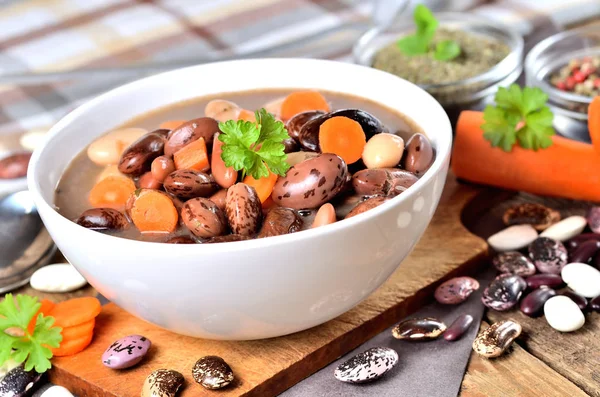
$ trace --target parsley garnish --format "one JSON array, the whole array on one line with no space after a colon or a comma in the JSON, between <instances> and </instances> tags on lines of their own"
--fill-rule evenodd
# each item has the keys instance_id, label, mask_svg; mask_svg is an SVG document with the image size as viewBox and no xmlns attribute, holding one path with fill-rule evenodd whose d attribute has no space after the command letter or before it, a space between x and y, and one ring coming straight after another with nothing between
<instances>
[{"instance_id":1,"label":"parsley garnish","mask_svg":"<svg viewBox=\"0 0 600 397\"><path fill-rule=\"evenodd\" d=\"M26 295L16 295L16 302L11 294L7 294L0 304L0 365L11 359L18 363L25 363L24 368L26 372L33 369L40 374L51 368L50 359L53 355L49 347L58 347L62 339L61 328L53 327L54 317L45 316L40 313L37 318L33 334L29 333L28 326L31 321L41 306L37 298Z\"/></svg>"},{"instance_id":2,"label":"parsley garnish","mask_svg":"<svg viewBox=\"0 0 600 397\"><path fill-rule=\"evenodd\" d=\"M219 123L220 133L218 139L223 142L221 157L227 166L232 167L238 171L243 170L243 176L249 175L256 179L269 176L269 171L283 177L290 167L286 160L287 156L284 152L285 147L283 141L289 137L284 125L281 121L277 120L263 108L255 112L256 122L239 120L237 121L231 120Z\"/></svg>"},{"instance_id":3,"label":"parsley garnish","mask_svg":"<svg viewBox=\"0 0 600 397\"><path fill-rule=\"evenodd\" d=\"M508 89L500 87L495 97L496 106L488 105L484 111L484 118L485 122L482 126L485 138L495 147L501 147L505 152L510 152L517 140L520 146L526 149L531 149L535 151L549 147L552 143L551 137L556 133L552 127L553 115L546 103L549 97L540 89L536 88L526 87L522 90L517 84L512 84Z\"/></svg>"},{"instance_id":4,"label":"parsley garnish","mask_svg":"<svg viewBox=\"0 0 600 397\"><path fill-rule=\"evenodd\" d=\"M414 22L416 26L416 30L414 34L405 36L397 41L397 45L404 54L410 56L426 54L432 51L435 59L442 61L449 61L459 56L461 52L461 48L457 42L450 40L446 40L439 42L433 49L431 45L439 24L438 20L434 16L430 9L420 3L415 8L413 16Z\"/></svg>"}]
</instances>

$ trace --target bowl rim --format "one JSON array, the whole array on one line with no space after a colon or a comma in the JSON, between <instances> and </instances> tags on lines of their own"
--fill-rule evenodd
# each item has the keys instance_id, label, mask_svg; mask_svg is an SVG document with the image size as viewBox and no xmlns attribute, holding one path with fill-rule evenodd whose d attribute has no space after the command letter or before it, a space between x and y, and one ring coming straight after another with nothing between
<instances>
[{"instance_id":1,"label":"bowl rim","mask_svg":"<svg viewBox=\"0 0 600 397\"><path fill-rule=\"evenodd\" d=\"M382 74L420 92L430 103L432 114L436 111L442 119L440 121L440 142L446 141L447 145L436 147L436 156L433 163L425 174L413 185L401 194L374 208L350 218L317 228L303 230L299 232L266 238L208 244L204 243L176 245L179 253L212 253L240 251L269 248L271 246L312 239L335 233L339 230L362 224L390 210L400 202L406 201L419 194L421 187L430 182L444 167L445 163L449 161L453 140L451 123L442 106L427 92L415 84L388 73L372 68L355 64L328 60L300 58L257 58L209 63L217 66L234 63L240 64L240 68L249 63L280 63L282 68L289 63L308 63L328 65L355 71L364 74ZM99 244L109 244L119 243L129 245L133 251L151 248L173 251L172 244L128 239L97 232L83 227L59 213L52 204L46 201L41 193L42 189L36 177L38 170L38 162L47 147L47 143L62 132L74 120L83 116L98 104L127 92L137 90L152 79L163 79L171 75L195 69L201 70L207 63L161 73L133 81L110 90L84 103L60 119L48 132L43 143L33 153L27 175L28 186L40 213L50 213L63 223L77 228L78 233L89 233L89 238L95 239ZM405 113L410 118L410 113Z\"/></svg>"},{"instance_id":2,"label":"bowl rim","mask_svg":"<svg viewBox=\"0 0 600 397\"><path fill-rule=\"evenodd\" d=\"M491 28L501 31L508 36L508 40L500 40L509 47L509 53L499 62L486 71L477 75L464 79L445 83L425 84L416 84L420 87L429 92L429 90L433 91L465 86L473 84L484 83L488 83L483 89L504 79L508 76L516 69L522 67L523 63L524 43L524 39L516 30L511 28L504 23L496 21L484 16L461 12L440 12L434 14L439 22L439 26L443 27L445 23L456 21L466 22L473 24L486 25ZM377 27L373 28L362 36L368 37L367 43L361 43L362 37L358 41L353 48L353 59L357 63L359 56L373 39L383 33L387 30L397 28L403 28L413 21L406 19L393 25L381 28ZM370 64L369 67L374 68Z\"/></svg>"}]
</instances>

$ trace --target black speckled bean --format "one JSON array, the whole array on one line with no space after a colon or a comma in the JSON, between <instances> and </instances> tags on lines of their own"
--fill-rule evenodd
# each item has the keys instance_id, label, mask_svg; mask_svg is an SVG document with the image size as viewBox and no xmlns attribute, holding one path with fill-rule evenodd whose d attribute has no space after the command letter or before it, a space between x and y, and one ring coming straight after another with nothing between
<instances>
[{"instance_id":1,"label":"black speckled bean","mask_svg":"<svg viewBox=\"0 0 600 397\"><path fill-rule=\"evenodd\" d=\"M576 303L579 308L583 311L585 311L588 305L588 300L584 297L570 290L565 290L560 293L560 295L566 296L570 298L572 301Z\"/></svg>"},{"instance_id":2,"label":"black speckled bean","mask_svg":"<svg viewBox=\"0 0 600 397\"><path fill-rule=\"evenodd\" d=\"M542 314L544 305L547 300L556 295L556 291L552 289L545 287L534 290L523 298L520 303L520 310L525 314L530 317L537 317Z\"/></svg>"},{"instance_id":3,"label":"black speckled bean","mask_svg":"<svg viewBox=\"0 0 600 397\"><path fill-rule=\"evenodd\" d=\"M80 217L76 221L76 223L86 228L94 230L122 230L127 228L130 224L125 215L115 209L107 208L95 208L84 211Z\"/></svg>"},{"instance_id":4,"label":"black speckled bean","mask_svg":"<svg viewBox=\"0 0 600 397\"><path fill-rule=\"evenodd\" d=\"M519 300L523 291L526 289L527 285L524 279L520 276L508 274L502 274L495 278L485 290L482 295L482 301L484 305L494 310L501 311L506 311L513 307Z\"/></svg>"},{"instance_id":5,"label":"black speckled bean","mask_svg":"<svg viewBox=\"0 0 600 397\"><path fill-rule=\"evenodd\" d=\"M165 138L161 133L151 132L142 136L128 147L123 153L118 164L118 168L121 173L132 176L139 176L146 172L150 171L152 160L164 154Z\"/></svg>"},{"instance_id":6,"label":"black speckled bean","mask_svg":"<svg viewBox=\"0 0 600 397\"><path fill-rule=\"evenodd\" d=\"M600 249L600 241L592 239L583 242L575 249L574 249L570 255L569 260L570 263L576 262L581 263L588 263Z\"/></svg>"},{"instance_id":7,"label":"black speckled bean","mask_svg":"<svg viewBox=\"0 0 600 397\"><path fill-rule=\"evenodd\" d=\"M186 227L197 237L208 238L222 235L226 232L227 224L224 213L211 201L205 198L193 198L184 203L181 213L181 217Z\"/></svg>"},{"instance_id":8,"label":"black speckled bean","mask_svg":"<svg viewBox=\"0 0 600 397\"><path fill-rule=\"evenodd\" d=\"M454 341L458 340L466 333L473 323L474 320L472 316L468 314L460 314L454 321L446 330L443 335L444 339L448 341Z\"/></svg>"},{"instance_id":9,"label":"black speckled bean","mask_svg":"<svg viewBox=\"0 0 600 397\"><path fill-rule=\"evenodd\" d=\"M165 178L163 185L166 191L174 196L185 199L200 197L209 197L219 189L219 187L209 174L199 171L183 169L174 171Z\"/></svg>"},{"instance_id":10,"label":"black speckled bean","mask_svg":"<svg viewBox=\"0 0 600 397\"><path fill-rule=\"evenodd\" d=\"M262 219L262 207L261 202L254 188L243 183L238 183L227 189L225 212L231 229L234 234L250 236L258 232Z\"/></svg>"},{"instance_id":11,"label":"black speckled bean","mask_svg":"<svg viewBox=\"0 0 600 397\"><path fill-rule=\"evenodd\" d=\"M528 249L530 258L540 273L547 273L560 274L561 270L567 263L568 257L568 253L565 247L561 242L545 237L539 237L530 244Z\"/></svg>"}]
</instances>

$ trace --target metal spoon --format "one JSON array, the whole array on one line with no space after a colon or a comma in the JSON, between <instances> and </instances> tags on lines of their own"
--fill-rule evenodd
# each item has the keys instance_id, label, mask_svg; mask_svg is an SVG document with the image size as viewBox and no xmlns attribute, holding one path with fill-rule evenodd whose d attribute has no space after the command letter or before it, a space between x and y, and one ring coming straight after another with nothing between
<instances>
[{"instance_id":1,"label":"metal spoon","mask_svg":"<svg viewBox=\"0 0 600 397\"><path fill-rule=\"evenodd\" d=\"M0 294L25 285L35 270L49 262L56 250L56 246L45 228L34 204L32 197L28 191L20 191L8 195L0 199Z\"/></svg>"}]
</instances>

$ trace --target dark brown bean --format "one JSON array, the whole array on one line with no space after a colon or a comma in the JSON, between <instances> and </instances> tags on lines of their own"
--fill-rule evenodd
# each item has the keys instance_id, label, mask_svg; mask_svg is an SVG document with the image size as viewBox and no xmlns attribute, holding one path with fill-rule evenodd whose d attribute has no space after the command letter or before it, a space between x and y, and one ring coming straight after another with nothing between
<instances>
[{"instance_id":1,"label":"dark brown bean","mask_svg":"<svg viewBox=\"0 0 600 397\"><path fill-rule=\"evenodd\" d=\"M76 221L76 223L86 228L94 230L122 230L128 228L130 224L125 215L115 209L107 208L95 208L84 211L80 217Z\"/></svg>"},{"instance_id":2,"label":"dark brown bean","mask_svg":"<svg viewBox=\"0 0 600 397\"><path fill-rule=\"evenodd\" d=\"M172 244L196 244L196 241L191 238L192 237L186 236L176 236L168 239L165 243Z\"/></svg>"},{"instance_id":3,"label":"dark brown bean","mask_svg":"<svg viewBox=\"0 0 600 397\"><path fill-rule=\"evenodd\" d=\"M288 138L283 141L284 147L284 153L288 153L297 152L299 148L297 141L296 142L292 137Z\"/></svg>"},{"instance_id":4,"label":"dark brown bean","mask_svg":"<svg viewBox=\"0 0 600 397\"><path fill-rule=\"evenodd\" d=\"M279 177L273 189L272 200L278 205L299 210L317 208L334 198L342 189L347 179L348 172L346 164L338 155L326 153L302 162L290 168L285 177Z\"/></svg>"},{"instance_id":5,"label":"dark brown bean","mask_svg":"<svg viewBox=\"0 0 600 397\"><path fill-rule=\"evenodd\" d=\"M380 205L389 200L388 197L379 196L375 196L359 203L346 215L344 219L347 219L365 212Z\"/></svg>"},{"instance_id":6,"label":"dark brown bean","mask_svg":"<svg viewBox=\"0 0 600 397\"><path fill-rule=\"evenodd\" d=\"M406 142L405 153L401 161L402 168L413 173L419 177L423 175L427 171L434 161L434 150L429 140L424 134L416 133Z\"/></svg>"},{"instance_id":7,"label":"dark brown bean","mask_svg":"<svg viewBox=\"0 0 600 397\"><path fill-rule=\"evenodd\" d=\"M299 135L302 128L307 122L324 114L325 112L317 110L315 111L310 111L299 113L292 117L286 124L286 128L290 137L296 140L299 140Z\"/></svg>"},{"instance_id":8,"label":"dark brown bean","mask_svg":"<svg viewBox=\"0 0 600 397\"><path fill-rule=\"evenodd\" d=\"M598 296L590 301L589 305L589 309L596 312L600 313L600 296Z\"/></svg>"},{"instance_id":9,"label":"dark brown bean","mask_svg":"<svg viewBox=\"0 0 600 397\"><path fill-rule=\"evenodd\" d=\"M546 286L550 288L558 288L564 284L562 279L560 275L556 274L536 274L526 278L525 280L529 289L537 289L541 287Z\"/></svg>"},{"instance_id":10,"label":"dark brown bean","mask_svg":"<svg viewBox=\"0 0 600 397\"><path fill-rule=\"evenodd\" d=\"M224 213L211 201L205 198L194 198L185 202L181 212L181 216L186 227L197 237L208 238L223 235L226 231L227 225Z\"/></svg>"},{"instance_id":11,"label":"dark brown bean","mask_svg":"<svg viewBox=\"0 0 600 397\"><path fill-rule=\"evenodd\" d=\"M376 118L367 112L357 109L342 109L316 117L306 122L302 127L299 133L298 140L303 148L310 151L320 151L319 142L319 130L322 123L331 118L340 116L349 118L359 123L364 131L367 140L376 134L387 131L381 122Z\"/></svg>"},{"instance_id":12,"label":"dark brown bean","mask_svg":"<svg viewBox=\"0 0 600 397\"><path fill-rule=\"evenodd\" d=\"M158 129L151 132L160 135L166 140L168 137L171 131L172 130L166 129Z\"/></svg>"},{"instance_id":13,"label":"dark brown bean","mask_svg":"<svg viewBox=\"0 0 600 397\"><path fill-rule=\"evenodd\" d=\"M163 135L152 132L144 135L127 148L122 155L118 165L118 168L120 172L126 175L137 176L149 171L153 160L163 154L165 142Z\"/></svg>"},{"instance_id":14,"label":"dark brown bean","mask_svg":"<svg viewBox=\"0 0 600 397\"><path fill-rule=\"evenodd\" d=\"M571 251L575 249L581 244L586 241L591 240L600 241L600 234L596 233L584 233L579 235L572 238L565 242L565 246Z\"/></svg>"},{"instance_id":15,"label":"dark brown bean","mask_svg":"<svg viewBox=\"0 0 600 397\"><path fill-rule=\"evenodd\" d=\"M593 240L584 241L570 254L569 261L571 263L575 262L582 263L588 263L595 255L600 249L600 241L591 239Z\"/></svg>"},{"instance_id":16,"label":"dark brown bean","mask_svg":"<svg viewBox=\"0 0 600 397\"><path fill-rule=\"evenodd\" d=\"M590 208L587 214L587 218L588 224L593 233L600 233L600 209L599 205L594 207Z\"/></svg>"},{"instance_id":17,"label":"dark brown bean","mask_svg":"<svg viewBox=\"0 0 600 397\"><path fill-rule=\"evenodd\" d=\"M227 189L221 189L208 198L215 203L221 210L225 211L226 205L226 203Z\"/></svg>"},{"instance_id":18,"label":"dark brown bean","mask_svg":"<svg viewBox=\"0 0 600 397\"><path fill-rule=\"evenodd\" d=\"M537 317L542 314L544 305L547 300L556 295L556 291L552 289L545 287L541 287L543 288L536 289L531 292L522 299L520 303L520 310L525 314L530 317Z\"/></svg>"},{"instance_id":19,"label":"dark brown bean","mask_svg":"<svg viewBox=\"0 0 600 397\"><path fill-rule=\"evenodd\" d=\"M584 297L570 290L565 290L560 293L560 295L566 296L576 303L580 310L585 311L588 305L588 300Z\"/></svg>"},{"instance_id":20,"label":"dark brown bean","mask_svg":"<svg viewBox=\"0 0 600 397\"><path fill-rule=\"evenodd\" d=\"M219 187L209 175L201 171L189 170L177 170L168 175L163 184L166 191L174 196L185 199L200 197L209 197L219 189Z\"/></svg>"},{"instance_id":21,"label":"dark brown bean","mask_svg":"<svg viewBox=\"0 0 600 397\"><path fill-rule=\"evenodd\" d=\"M161 185L161 183L155 179L154 180L153 174L149 171L145 173L139 178L138 184L139 182L139 187L145 189L160 189Z\"/></svg>"},{"instance_id":22,"label":"dark brown bean","mask_svg":"<svg viewBox=\"0 0 600 397\"><path fill-rule=\"evenodd\" d=\"M454 321L446 330L443 335L444 339L448 341L454 341L458 340L466 333L473 323L474 320L472 316L468 314L460 314Z\"/></svg>"},{"instance_id":23,"label":"dark brown bean","mask_svg":"<svg viewBox=\"0 0 600 397\"><path fill-rule=\"evenodd\" d=\"M594 267L599 270L600 270L600 251L596 253L592 259L591 264Z\"/></svg>"},{"instance_id":24,"label":"dark brown bean","mask_svg":"<svg viewBox=\"0 0 600 397\"><path fill-rule=\"evenodd\" d=\"M379 195L384 196L395 196L401 193L418 181L418 178L413 174L407 171L393 168L382 168L378 169L364 169L354 174L352 178L352 186L357 194L367 196Z\"/></svg>"},{"instance_id":25,"label":"dark brown bean","mask_svg":"<svg viewBox=\"0 0 600 397\"><path fill-rule=\"evenodd\" d=\"M504 213L503 218L503 222L508 226L520 224L530 224L537 230L544 230L553 224L559 221L561 217L559 212L540 204L534 203L522 203L507 209Z\"/></svg>"},{"instance_id":26,"label":"dark brown bean","mask_svg":"<svg viewBox=\"0 0 600 397\"><path fill-rule=\"evenodd\" d=\"M27 173L28 167L29 162L31 157L31 153L18 153L2 158L0 161L0 179L13 179L25 177Z\"/></svg>"},{"instance_id":27,"label":"dark brown bean","mask_svg":"<svg viewBox=\"0 0 600 397\"><path fill-rule=\"evenodd\" d=\"M281 207L273 207L268 212L264 220L263 225L258 235L259 238L282 235L296 232L301 230L303 225L303 221L296 211L292 209Z\"/></svg>"},{"instance_id":28,"label":"dark brown bean","mask_svg":"<svg viewBox=\"0 0 600 397\"><path fill-rule=\"evenodd\" d=\"M151 171L153 178L161 183L166 179L166 177L170 174L175 171L175 167L174 163L172 159L166 156L159 156L152 161L151 166Z\"/></svg>"},{"instance_id":29,"label":"dark brown bean","mask_svg":"<svg viewBox=\"0 0 600 397\"><path fill-rule=\"evenodd\" d=\"M172 156L177 151L192 142L197 140L202 137L205 141L207 149L211 150L215 132L219 132L218 123L217 121L209 117L203 117L188 121L170 132L164 150L166 156Z\"/></svg>"},{"instance_id":30,"label":"dark brown bean","mask_svg":"<svg viewBox=\"0 0 600 397\"><path fill-rule=\"evenodd\" d=\"M234 234L250 236L258 232L262 219L262 205L254 187L241 183L237 183L229 188L227 191L225 211L231 229Z\"/></svg>"}]
</instances>

